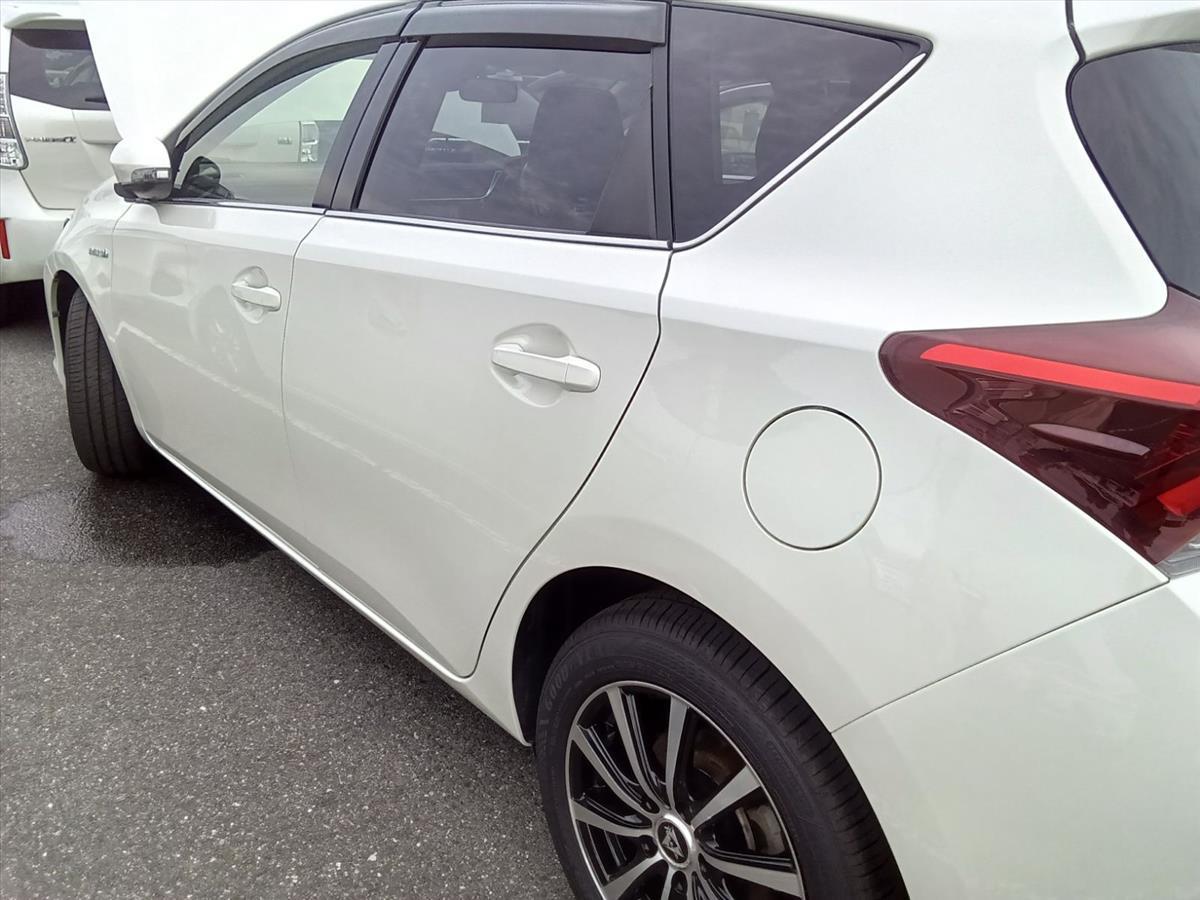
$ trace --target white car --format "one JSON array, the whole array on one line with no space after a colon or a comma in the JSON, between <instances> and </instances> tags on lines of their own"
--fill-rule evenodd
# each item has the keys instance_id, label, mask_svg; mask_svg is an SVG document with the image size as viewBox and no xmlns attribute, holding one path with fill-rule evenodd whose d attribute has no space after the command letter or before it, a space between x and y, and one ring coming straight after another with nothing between
<instances>
[{"instance_id":1,"label":"white car","mask_svg":"<svg viewBox=\"0 0 1200 900\"><path fill-rule=\"evenodd\" d=\"M20 0L0 6L0 292L15 282L40 281L46 256L71 213L90 190L112 174L108 161L118 137L91 50L88 35L78 4ZM6 296L0 296L0 321L13 309Z\"/></svg>"},{"instance_id":2,"label":"white car","mask_svg":"<svg viewBox=\"0 0 1200 900\"><path fill-rule=\"evenodd\" d=\"M103 475L136 475L158 455L180 468L536 752L549 826L574 891L605 900L1071 897L1195 898L1200 884L1200 164L1200 4L1178 3L620 2L467 2L386 7L315 29L259 60L164 136L126 139L112 155L117 181L91 194L49 255L45 283L72 432L82 463ZM261 158L297 122L313 122L321 153Z\"/></svg>"}]
</instances>

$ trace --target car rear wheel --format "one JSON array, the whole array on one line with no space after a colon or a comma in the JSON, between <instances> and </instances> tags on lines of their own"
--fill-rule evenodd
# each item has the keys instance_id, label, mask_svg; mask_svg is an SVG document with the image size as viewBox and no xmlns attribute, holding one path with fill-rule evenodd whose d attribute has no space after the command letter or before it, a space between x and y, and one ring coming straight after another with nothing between
<instances>
[{"instance_id":1,"label":"car rear wheel","mask_svg":"<svg viewBox=\"0 0 1200 900\"><path fill-rule=\"evenodd\" d=\"M560 858L577 896L607 900L771 900L793 897L828 900L906 896L894 859L871 808L839 748L804 701L760 653L708 611L663 594L648 594L619 604L586 623L567 641L552 665L541 697L536 742L543 802Z\"/></svg>"},{"instance_id":2,"label":"car rear wheel","mask_svg":"<svg viewBox=\"0 0 1200 900\"><path fill-rule=\"evenodd\" d=\"M64 341L64 367L69 425L79 459L88 469L106 476L134 476L145 471L151 458L151 451L136 429L130 407L97 321L85 297L77 289L68 310Z\"/></svg>"}]
</instances>

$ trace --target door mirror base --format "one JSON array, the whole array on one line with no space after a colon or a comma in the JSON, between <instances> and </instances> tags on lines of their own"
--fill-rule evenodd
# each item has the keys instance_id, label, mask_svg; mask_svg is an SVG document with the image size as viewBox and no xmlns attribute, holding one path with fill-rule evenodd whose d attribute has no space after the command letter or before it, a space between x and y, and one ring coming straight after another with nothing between
<instances>
[{"instance_id":1,"label":"door mirror base","mask_svg":"<svg viewBox=\"0 0 1200 900\"><path fill-rule=\"evenodd\" d=\"M151 138L134 138L121 140L112 152L110 160L116 179L114 190L120 196L128 200L162 200L169 197L173 184L173 173L169 153L161 141Z\"/></svg>"}]
</instances>

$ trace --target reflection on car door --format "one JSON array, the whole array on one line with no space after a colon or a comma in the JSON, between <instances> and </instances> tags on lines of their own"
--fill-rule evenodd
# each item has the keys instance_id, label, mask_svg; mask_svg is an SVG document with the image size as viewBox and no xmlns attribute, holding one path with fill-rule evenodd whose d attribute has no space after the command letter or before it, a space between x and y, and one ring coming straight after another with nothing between
<instances>
[{"instance_id":1,"label":"reflection on car door","mask_svg":"<svg viewBox=\"0 0 1200 900\"><path fill-rule=\"evenodd\" d=\"M185 203L133 204L113 233L113 308L117 318L117 352L128 391L151 438L275 530L295 528L300 522L282 422L280 372L284 319L291 289L292 260L301 241L320 218L320 214ZM242 301L232 292L238 283L261 289L267 303Z\"/></svg>"},{"instance_id":2,"label":"reflection on car door","mask_svg":"<svg viewBox=\"0 0 1200 900\"><path fill-rule=\"evenodd\" d=\"M340 123L370 63L358 46L353 55L274 80L268 76L262 90L198 137L187 139L171 201L133 204L115 229L113 240L113 295L117 355L129 393L151 438L284 538L297 541L302 524L283 423L280 374L285 320L291 299L293 259L302 239L322 218L312 205L322 166L315 156L302 161L295 142L288 148L289 165L259 165L259 156L276 152L274 121L290 122L298 138L300 117ZM271 135L270 146L260 151L245 147L247 133Z\"/></svg>"},{"instance_id":3,"label":"reflection on car door","mask_svg":"<svg viewBox=\"0 0 1200 900\"><path fill-rule=\"evenodd\" d=\"M655 238L650 130L650 53L611 53L589 50L441 45L421 51L393 108L362 186L358 212L329 212L305 239L297 256L284 359L284 394L289 440L319 566L435 661L458 675L471 671L492 609L510 577L585 481L637 387L657 340L657 304L669 254Z\"/></svg>"}]
</instances>

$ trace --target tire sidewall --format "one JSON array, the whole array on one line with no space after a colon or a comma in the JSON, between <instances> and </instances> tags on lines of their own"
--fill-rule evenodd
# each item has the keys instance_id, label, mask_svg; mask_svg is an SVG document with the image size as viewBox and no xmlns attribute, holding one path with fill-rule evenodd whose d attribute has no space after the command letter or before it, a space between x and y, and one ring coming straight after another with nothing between
<instances>
[{"instance_id":1,"label":"tire sidewall","mask_svg":"<svg viewBox=\"0 0 1200 900\"><path fill-rule=\"evenodd\" d=\"M580 897L600 897L581 850L568 809L565 758L575 715L596 691L615 682L640 682L675 693L709 718L729 738L765 784L787 830L801 872L808 900L855 897L854 881L844 869L843 852L822 794L804 763L809 754L781 731L770 711L730 675L719 661L670 637L650 631L628 627L594 632L568 642L556 659L544 685L538 719L536 746L543 801L556 848L573 887Z\"/></svg>"}]
</instances>

